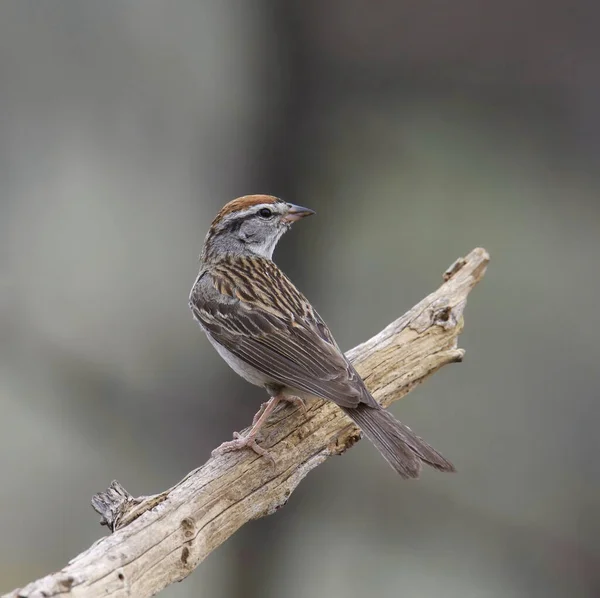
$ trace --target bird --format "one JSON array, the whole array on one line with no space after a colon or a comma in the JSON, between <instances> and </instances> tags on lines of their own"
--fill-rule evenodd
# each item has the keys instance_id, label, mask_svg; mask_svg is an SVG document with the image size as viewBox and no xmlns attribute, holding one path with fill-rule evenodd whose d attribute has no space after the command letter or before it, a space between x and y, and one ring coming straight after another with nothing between
<instances>
[{"instance_id":1,"label":"bird","mask_svg":"<svg viewBox=\"0 0 600 598\"><path fill-rule=\"evenodd\" d=\"M248 448L274 462L269 452L258 443L260 430L278 405L283 402L290 402L304 408L305 400L316 397L335 403L360 429L402 478L418 478L424 463L444 473L456 470L449 461L379 404L369 391L361 377L339 347L328 327L307 299L273 261L273 252L282 235L296 222L316 212L269 195L246 195L230 201L219 211L206 234L200 258L200 270L189 294L189 306L194 317L218 353L236 373L250 383L264 388L270 397L255 415L249 432L243 436L235 431L233 440L225 442L213 451L213 455Z\"/></svg>"}]
</instances>

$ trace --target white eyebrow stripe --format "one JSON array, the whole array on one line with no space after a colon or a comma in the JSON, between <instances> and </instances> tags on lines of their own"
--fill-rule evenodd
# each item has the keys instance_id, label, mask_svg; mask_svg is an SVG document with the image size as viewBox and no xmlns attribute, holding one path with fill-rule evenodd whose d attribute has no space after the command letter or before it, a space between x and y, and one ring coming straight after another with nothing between
<instances>
[{"instance_id":1,"label":"white eyebrow stripe","mask_svg":"<svg viewBox=\"0 0 600 598\"><path fill-rule=\"evenodd\" d=\"M243 210L230 213L225 216L222 221L224 223L234 220L240 219L244 218L248 216L252 216L259 212L262 208L267 208L276 213L280 213L279 207L273 203L264 203L262 204L257 204Z\"/></svg>"}]
</instances>

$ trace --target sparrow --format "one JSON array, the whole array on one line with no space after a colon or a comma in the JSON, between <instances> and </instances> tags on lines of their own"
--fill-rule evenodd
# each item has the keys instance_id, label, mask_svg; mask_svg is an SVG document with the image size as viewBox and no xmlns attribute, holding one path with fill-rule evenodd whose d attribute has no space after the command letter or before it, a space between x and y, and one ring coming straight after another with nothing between
<instances>
[{"instance_id":1,"label":"sparrow","mask_svg":"<svg viewBox=\"0 0 600 598\"><path fill-rule=\"evenodd\" d=\"M244 436L234 432L234 440L223 443L212 454L248 448L272 460L268 452L257 443L260 429L278 405L284 400L304 406L304 399L316 397L335 403L362 431L402 478L418 478L423 462L439 471L454 472L452 464L376 401L355 369L340 349L326 324L309 302L271 259L279 239L295 222L315 213L311 210L269 195L249 195L232 200L223 207L211 224L203 245L200 270L189 295L189 305L194 317L218 353L236 373L252 384L263 387L270 397L255 416L250 431Z\"/></svg>"}]
</instances>

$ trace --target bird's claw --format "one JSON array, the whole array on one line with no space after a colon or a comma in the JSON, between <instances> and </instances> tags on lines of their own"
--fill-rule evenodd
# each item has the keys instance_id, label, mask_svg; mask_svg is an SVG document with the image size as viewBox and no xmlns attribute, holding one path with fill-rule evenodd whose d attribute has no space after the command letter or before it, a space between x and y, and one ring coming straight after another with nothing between
<instances>
[{"instance_id":1,"label":"bird's claw","mask_svg":"<svg viewBox=\"0 0 600 598\"><path fill-rule=\"evenodd\" d=\"M254 435L243 436L238 432L233 432L234 440L224 442L211 453L213 457L223 453L249 448L255 452L255 453L264 458L274 467L275 465L275 460L269 452L257 443L257 437Z\"/></svg>"},{"instance_id":2,"label":"bird's claw","mask_svg":"<svg viewBox=\"0 0 600 598\"><path fill-rule=\"evenodd\" d=\"M265 458L273 466L275 466L275 461L271 454L257 443L259 436L259 431L266 421L269 415L277 406L280 400L293 404L301 410L305 417L307 413L307 409L305 401L301 398L296 396L280 394L272 397L269 401L262 404L259 410L254 416L251 429L245 436L237 432L233 432L233 440L225 442L211 452L213 456L223 453L249 448L260 456Z\"/></svg>"}]
</instances>

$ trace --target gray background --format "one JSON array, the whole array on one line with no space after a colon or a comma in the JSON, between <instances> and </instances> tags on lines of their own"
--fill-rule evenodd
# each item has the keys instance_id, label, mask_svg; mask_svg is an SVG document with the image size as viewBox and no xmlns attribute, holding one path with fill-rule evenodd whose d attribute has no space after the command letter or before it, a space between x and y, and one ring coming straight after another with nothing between
<instances>
[{"instance_id":1,"label":"gray background","mask_svg":"<svg viewBox=\"0 0 600 598\"><path fill-rule=\"evenodd\" d=\"M600 593L598 423L598 317L600 234L600 60L597 3L583 1L315 1L303 2L4 0L0 5L0 586L4 592L60 567L103 533L88 500L116 477L135 495L163 491L205 460L212 448L248 423L264 395L229 372L194 323L186 305L204 235L216 211L229 199L246 193L273 193L319 212L284 238L275 258L321 312L344 349L364 341L438 285L445 267L476 245L486 246L493 257L488 276L470 297L461 344L468 351L464 364L445 369L392 410L457 464L455 477L426 472L418 483L402 483L366 442L312 472L278 515L247 525L186 580L163 593L172 597L391 597L596 596Z\"/></svg>"}]
</instances>

